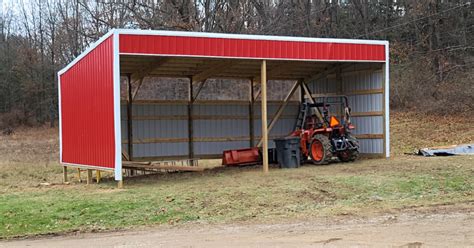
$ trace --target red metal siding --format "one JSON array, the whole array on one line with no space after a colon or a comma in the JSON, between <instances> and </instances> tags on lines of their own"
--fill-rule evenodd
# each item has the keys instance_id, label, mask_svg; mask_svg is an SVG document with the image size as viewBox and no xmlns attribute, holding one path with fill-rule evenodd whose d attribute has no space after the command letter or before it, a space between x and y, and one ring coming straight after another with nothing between
<instances>
[{"instance_id":1,"label":"red metal siding","mask_svg":"<svg viewBox=\"0 0 474 248\"><path fill-rule=\"evenodd\" d=\"M114 110L113 65L113 37L111 36L99 45L68 70L64 74L60 75L62 138L62 162L66 163L114 168L115 164Z\"/></svg>"},{"instance_id":2,"label":"red metal siding","mask_svg":"<svg viewBox=\"0 0 474 248\"><path fill-rule=\"evenodd\" d=\"M280 59L307 60L361 61L378 61L385 62L385 45L317 42L266 40L233 39L198 37L169 36L155 35L142 35L120 34L120 53L147 54L190 56L234 57L245 58Z\"/></svg>"}]
</instances>

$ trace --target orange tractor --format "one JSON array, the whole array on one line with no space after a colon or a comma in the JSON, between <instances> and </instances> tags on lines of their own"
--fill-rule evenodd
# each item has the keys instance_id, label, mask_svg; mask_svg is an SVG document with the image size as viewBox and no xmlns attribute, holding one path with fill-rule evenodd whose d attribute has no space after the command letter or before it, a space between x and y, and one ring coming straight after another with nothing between
<instances>
[{"instance_id":1,"label":"orange tractor","mask_svg":"<svg viewBox=\"0 0 474 248\"><path fill-rule=\"evenodd\" d=\"M349 133L356 128L351 123L350 118L351 110L348 104L348 98L345 96L332 96L317 99L321 101L304 102L301 106L294 132L289 136L296 136L301 138L300 145L303 162L310 159L315 164L326 164L330 162L333 157L337 157L341 161L345 162L357 160L359 153L359 144L356 138ZM330 114L330 110L339 112L342 121L335 116Z\"/></svg>"}]
</instances>

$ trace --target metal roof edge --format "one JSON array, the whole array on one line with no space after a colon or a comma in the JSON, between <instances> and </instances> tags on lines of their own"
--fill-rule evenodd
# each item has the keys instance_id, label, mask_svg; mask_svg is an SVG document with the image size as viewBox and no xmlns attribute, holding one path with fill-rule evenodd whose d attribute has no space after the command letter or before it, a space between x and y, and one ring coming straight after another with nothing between
<instances>
[{"instance_id":1,"label":"metal roof edge","mask_svg":"<svg viewBox=\"0 0 474 248\"><path fill-rule=\"evenodd\" d=\"M58 77L67 71L78 62L83 58L89 53L93 50L105 40L111 36L115 34L117 34L117 29L112 29L109 31L98 40L91 44L80 54L72 61L62 69L58 72Z\"/></svg>"},{"instance_id":2,"label":"metal roof edge","mask_svg":"<svg viewBox=\"0 0 474 248\"><path fill-rule=\"evenodd\" d=\"M113 35L127 34L130 35L152 35L175 36L191 37L218 38L240 39L261 40L288 41L315 42L325 42L355 44L389 45L389 41L385 40L373 40L351 39L321 38L299 37L285 36L263 35L238 34L220 33L199 32L177 31L155 30L128 29L112 29L98 40L91 44L77 57L62 69L58 72L58 76L63 74L105 40Z\"/></svg>"},{"instance_id":3,"label":"metal roof edge","mask_svg":"<svg viewBox=\"0 0 474 248\"><path fill-rule=\"evenodd\" d=\"M289 41L313 42L340 43L357 44L380 45L387 45L389 41L385 40L374 40L352 39L324 38L299 37L287 36L263 35L239 34L219 33L199 32L177 31L155 30L129 29L117 29L117 34L136 35L152 35L175 36L192 37L215 38L242 39L259 40Z\"/></svg>"}]
</instances>

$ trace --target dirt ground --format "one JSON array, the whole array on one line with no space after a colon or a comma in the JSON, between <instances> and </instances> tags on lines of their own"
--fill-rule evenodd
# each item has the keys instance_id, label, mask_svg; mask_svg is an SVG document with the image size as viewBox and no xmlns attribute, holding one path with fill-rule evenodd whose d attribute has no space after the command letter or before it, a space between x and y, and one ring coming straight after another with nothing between
<instances>
[{"instance_id":1,"label":"dirt ground","mask_svg":"<svg viewBox=\"0 0 474 248\"><path fill-rule=\"evenodd\" d=\"M103 233L73 235L35 239L17 240L0 243L0 247L62 247L75 248L91 246L106 247L414 247L474 247L474 213L469 206L452 208L452 207L441 206L428 211L412 210L402 213L355 219L351 217L317 219L301 222L271 223L261 224L221 224L217 225L199 224L194 224L178 226L163 226L139 230Z\"/></svg>"}]
</instances>

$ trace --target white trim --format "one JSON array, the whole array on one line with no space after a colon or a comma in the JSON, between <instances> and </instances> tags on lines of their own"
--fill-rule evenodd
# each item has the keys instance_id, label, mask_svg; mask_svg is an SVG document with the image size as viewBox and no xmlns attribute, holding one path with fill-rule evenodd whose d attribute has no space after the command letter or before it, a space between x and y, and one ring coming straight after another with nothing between
<instances>
[{"instance_id":1,"label":"white trim","mask_svg":"<svg viewBox=\"0 0 474 248\"><path fill-rule=\"evenodd\" d=\"M120 53L120 55L127 55L150 56L157 56L170 57L193 58L212 58L237 59L256 60L260 60L265 59L263 60L284 61L292 61L315 62L364 62L371 63L369 62L376 63L383 63L386 61L382 60L333 60L311 59L302 59L280 58L275 58L253 57L247 57L225 56L217 56L195 55L190 55L168 54L161 54L129 53Z\"/></svg>"},{"instance_id":2,"label":"white trim","mask_svg":"<svg viewBox=\"0 0 474 248\"><path fill-rule=\"evenodd\" d=\"M390 86L389 79L390 79L389 74L389 44L390 43L386 42L385 47L385 54L386 58L385 67L385 133L386 137L385 142L386 142L385 147L386 149L385 154L386 152L386 157L389 158L390 156L390 126L389 103L390 105L389 98L389 93L390 89L389 86Z\"/></svg>"},{"instance_id":3,"label":"white trim","mask_svg":"<svg viewBox=\"0 0 474 248\"><path fill-rule=\"evenodd\" d=\"M76 168L87 169L99 170L110 171L114 171L114 169L113 168L105 167L90 165L86 165L70 163L62 163L61 166L78 167Z\"/></svg>"},{"instance_id":4,"label":"white trim","mask_svg":"<svg viewBox=\"0 0 474 248\"><path fill-rule=\"evenodd\" d=\"M71 62L65 67L58 72L58 75L60 75L64 73L68 70L83 58L89 53L93 50L105 40L114 34L115 30L112 30L110 31L95 42L89 45L89 47Z\"/></svg>"},{"instance_id":5,"label":"white trim","mask_svg":"<svg viewBox=\"0 0 474 248\"><path fill-rule=\"evenodd\" d=\"M323 38L295 37L287 36L259 35L238 34L218 33L197 32L177 31L148 30L133 29L119 29L115 30L120 34L131 35L150 35L173 36L192 37L215 38L237 39L258 40L285 41L315 42L322 43L338 43L361 44L385 45L388 41L378 40L345 39Z\"/></svg>"},{"instance_id":6,"label":"white trim","mask_svg":"<svg viewBox=\"0 0 474 248\"><path fill-rule=\"evenodd\" d=\"M114 101L114 122L115 144L115 180L121 181L123 176L122 173L122 149L121 126L121 116L120 93L120 71L119 48L119 37L118 32L114 29L113 36L113 79Z\"/></svg>"},{"instance_id":7,"label":"white trim","mask_svg":"<svg viewBox=\"0 0 474 248\"><path fill-rule=\"evenodd\" d=\"M59 160L61 164L63 162L62 157L62 120L61 101L61 81L60 76L61 76L58 72L58 116L59 134Z\"/></svg>"}]
</instances>

